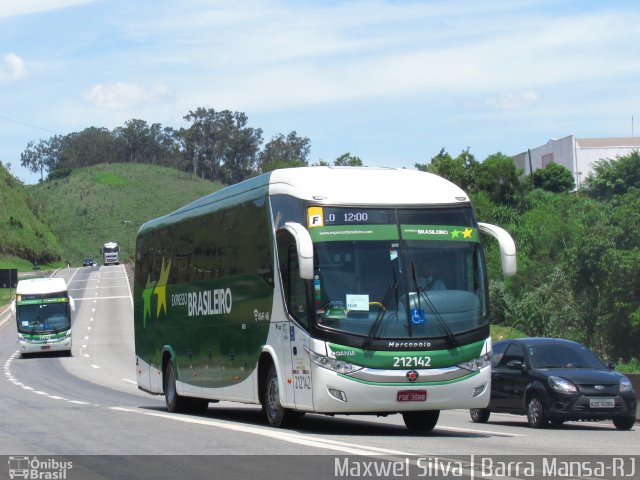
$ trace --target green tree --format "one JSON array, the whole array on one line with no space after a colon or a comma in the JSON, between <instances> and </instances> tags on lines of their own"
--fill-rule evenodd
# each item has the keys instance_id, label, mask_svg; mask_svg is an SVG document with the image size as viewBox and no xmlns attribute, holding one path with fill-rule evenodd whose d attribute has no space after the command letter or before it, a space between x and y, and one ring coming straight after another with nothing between
<instances>
[{"instance_id":1,"label":"green tree","mask_svg":"<svg viewBox=\"0 0 640 480\"><path fill-rule=\"evenodd\" d=\"M615 195L622 195L627 192L632 188L640 188L640 154L637 150L626 156L621 156L615 159L602 159L596 162L592 173L588 175L584 183L584 190L589 194L595 198L604 199L613 197Z\"/></svg>"},{"instance_id":2,"label":"green tree","mask_svg":"<svg viewBox=\"0 0 640 480\"><path fill-rule=\"evenodd\" d=\"M71 133L65 136L59 162L56 168L66 169L118 161L118 157L117 153L118 149L117 141L107 128L89 127L80 132Z\"/></svg>"},{"instance_id":3,"label":"green tree","mask_svg":"<svg viewBox=\"0 0 640 480\"><path fill-rule=\"evenodd\" d=\"M363 162L359 157L352 155L348 152L336 158L333 163L336 166L363 166Z\"/></svg>"},{"instance_id":4,"label":"green tree","mask_svg":"<svg viewBox=\"0 0 640 480\"><path fill-rule=\"evenodd\" d=\"M557 163L553 162L544 168L535 170L532 175L532 180L534 188L540 188L552 192L560 193L563 192L568 192L574 189L575 183L572 172L565 167Z\"/></svg>"},{"instance_id":5,"label":"green tree","mask_svg":"<svg viewBox=\"0 0 640 480\"><path fill-rule=\"evenodd\" d=\"M21 154L21 165L34 173L40 173L41 181L44 179L44 173L57 169L63 149L64 141L63 137L57 135L47 140L40 140L36 145L33 141L29 142L25 149Z\"/></svg>"},{"instance_id":6,"label":"green tree","mask_svg":"<svg viewBox=\"0 0 640 480\"><path fill-rule=\"evenodd\" d=\"M199 108L195 111L191 111L183 118L193 123L190 127L181 131L180 136L183 143L185 155L191 160L194 175L198 175L198 170L203 178L208 178L214 181L233 182L246 178L255 172L257 163L257 155L262 139L262 130L247 127L248 120L246 115L241 112L232 112L228 110L217 112L213 109Z\"/></svg>"},{"instance_id":7,"label":"green tree","mask_svg":"<svg viewBox=\"0 0 640 480\"><path fill-rule=\"evenodd\" d=\"M512 158L499 152L498 152L485 159L483 163L474 164L473 169L475 186L478 190L483 191L496 203L503 204L514 204L516 200L522 191L522 185L520 179L523 170L517 168Z\"/></svg>"},{"instance_id":8,"label":"green tree","mask_svg":"<svg viewBox=\"0 0 640 480\"><path fill-rule=\"evenodd\" d=\"M478 162L468 149L463 150L455 159L443 149L427 164L415 164L415 167L419 170L435 174L444 177L468 192L476 191L475 178L475 174Z\"/></svg>"},{"instance_id":9,"label":"green tree","mask_svg":"<svg viewBox=\"0 0 640 480\"><path fill-rule=\"evenodd\" d=\"M298 136L295 130L286 135L280 134L273 137L271 141L266 144L263 150L259 155L259 159L260 171L263 173L280 168L286 168L308 166L308 157L311 147L309 138Z\"/></svg>"}]
</instances>

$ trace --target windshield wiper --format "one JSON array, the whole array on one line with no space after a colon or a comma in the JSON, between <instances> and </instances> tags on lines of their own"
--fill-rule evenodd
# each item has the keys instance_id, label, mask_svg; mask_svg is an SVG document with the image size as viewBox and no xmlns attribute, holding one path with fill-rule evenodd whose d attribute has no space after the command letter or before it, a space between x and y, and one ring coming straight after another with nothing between
<instances>
[{"instance_id":1,"label":"windshield wiper","mask_svg":"<svg viewBox=\"0 0 640 480\"><path fill-rule=\"evenodd\" d=\"M455 347L459 347L459 343L455 337L455 336L447 324L441 316L426 292L426 290L421 289L417 281L414 262L415 261L411 260L412 277L417 296L418 310L422 310L421 305L421 300L422 292L424 292L424 296L425 302L430 309L432 310L433 314L441 328L444 332L451 346ZM409 318L409 323L411 326L411 321Z\"/></svg>"},{"instance_id":2,"label":"windshield wiper","mask_svg":"<svg viewBox=\"0 0 640 480\"><path fill-rule=\"evenodd\" d=\"M381 307L376 318L374 322L369 330L367 337L363 343L363 348L368 349L371 345L373 339L377 333L382 323L382 321L387 311L387 306L398 286L397 282L394 274L394 279L388 289L381 303Z\"/></svg>"}]
</instances>

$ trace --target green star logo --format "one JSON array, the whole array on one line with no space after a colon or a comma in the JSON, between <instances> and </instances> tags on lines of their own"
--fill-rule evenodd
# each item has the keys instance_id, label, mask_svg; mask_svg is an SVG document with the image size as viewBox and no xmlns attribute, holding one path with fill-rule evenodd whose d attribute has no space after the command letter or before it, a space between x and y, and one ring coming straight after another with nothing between
<instances>
[{"instance_id":1,"label":"green star logo","mask_svg":"<svg viewBox=\"0 0 640 480\"><path fill-rule=\"evenodd\" d=\"M151 298L153 291L156 282L152 282L149 275L146 283L145 288L142 293L143 301L144 302L143 321L144 326L146 327L147 317L148 315L150 320L151 304Z\"/></svg>"},{"instance_id":2,"label":"green star logo","mask_svg":"<svg viewBox=\"0 0 640 480\"><path fill-rule=\"evenodd\" d=\"M163 308L165 315L167 310L166 301L166 287L168 279L170 269L171 265L171 259L168 263L166 269L165 268L164 257L163 257L161 270L160 277L154 289L153 288L153 292L157 297L157 311L156 316L159 317L160 313Z\"/></svg>"}]
</instances>

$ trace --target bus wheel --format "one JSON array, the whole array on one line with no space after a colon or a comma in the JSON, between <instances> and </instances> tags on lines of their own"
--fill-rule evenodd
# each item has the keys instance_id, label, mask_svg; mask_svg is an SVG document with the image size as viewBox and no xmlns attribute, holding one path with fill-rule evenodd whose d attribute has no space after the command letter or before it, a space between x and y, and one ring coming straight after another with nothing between
<instances>
[{"instance_id":1,"label":"bus wheel","mask_svg":"<svg viewBox=\"0 0 640 480\"><path fill-rule=\"evenodd\" d=\"M440 410L430 410L428 411L419 411L403 412L402 414L405 425L409 430L419 432L428 432L433 430L436 425L439 418Z\"/></svg>"},{"instance_id":2,"label":"bus wheel","mask_svg":"<svg viewBox=\"0 0 640 480\"><path fill-rule=\"evenodd\" d=\"M270 425L277 428L290 426L300 416L293 412L281 406L280 400L278 378L275 365L271 364L268 371L264 384L265 388L263 399L263 410Z\"/></svg>"},{"instance_id":3,"label":"bus wheel","mask_svg":"<svg viewBox=\"0 0 640 480\"><path fill-rule=\"evenodd\" d=\"M176 377L174 368L172 363L170 360L165 368L164 381L164 386L165 398L168 411L172 413L178 413L188 411L188 399L182 397L178 395L176 387Z\"/></svg>"}]
</instances>

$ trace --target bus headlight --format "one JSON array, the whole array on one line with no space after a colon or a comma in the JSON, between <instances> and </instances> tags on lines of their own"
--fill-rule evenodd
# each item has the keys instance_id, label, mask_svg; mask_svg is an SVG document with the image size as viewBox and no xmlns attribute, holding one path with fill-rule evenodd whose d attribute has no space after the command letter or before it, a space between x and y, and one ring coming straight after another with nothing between
<instances>
[{"instance_id":1,"label":"bus headlight","mask_svg":"<svg viewBox=\"0 0 640 480\"><path fill-rule=\"evenodd\" d=\"M482 356L462 363L458 365L458 367L474 372L479 370L489 365L490 361L489 355L484 355Z\"/></svg>"},{"instance_id":2,"label":"bus headlight","mask_svg":"<svg viewBox=\"0 0 640 480\"><path fill-rule=\"evenodd\" d=\"M351 364L351 363L321 355L314 352L305 347L305 350L309 355L312 362L319 366L338 373L344 374L348 374L362 369L362 367Z\"/></svg>"}]
</instances>

